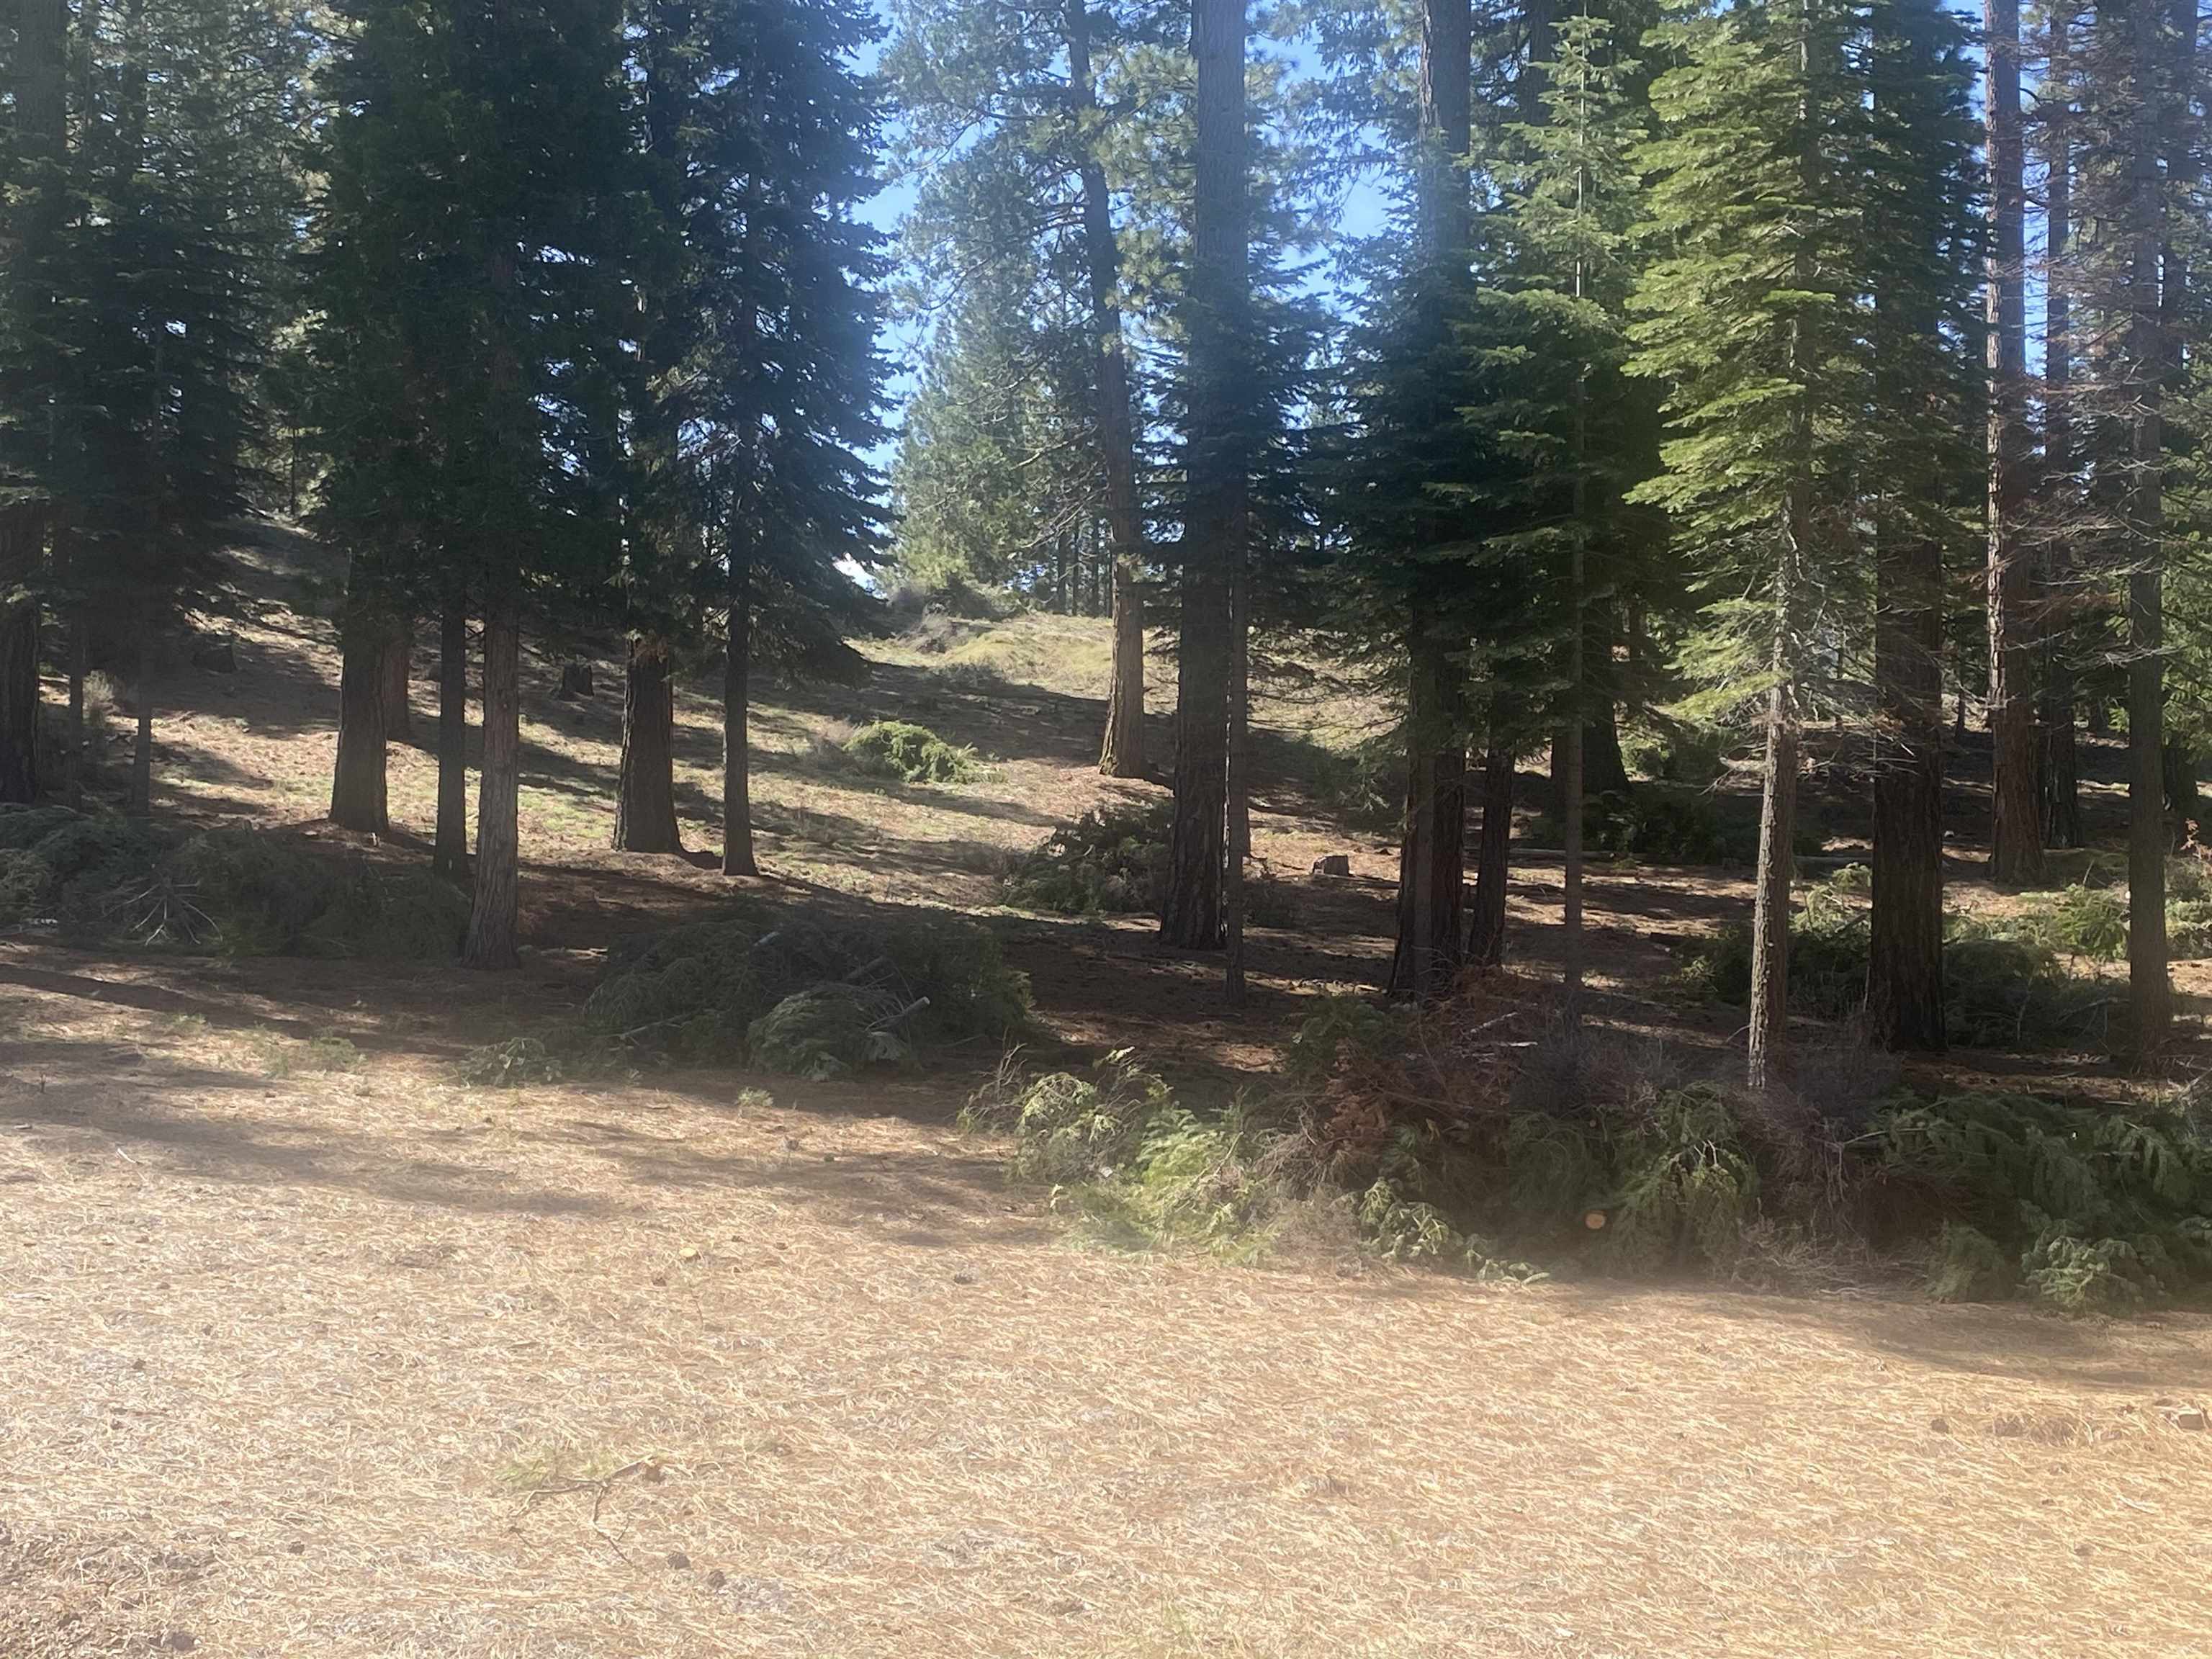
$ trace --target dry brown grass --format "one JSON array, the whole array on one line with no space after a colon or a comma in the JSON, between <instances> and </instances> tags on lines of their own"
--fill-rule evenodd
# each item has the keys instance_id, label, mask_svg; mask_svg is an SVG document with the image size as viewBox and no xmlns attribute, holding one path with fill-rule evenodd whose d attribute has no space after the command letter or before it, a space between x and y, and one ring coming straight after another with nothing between
<instances>
[{"instance_id":1,"label":"dry brown grass","mask_svg":"<svg viewBox=\"0 0 2212 1659\"><path fill-rule=\"evenodd\" d=\"M201 1651L229 1655L1693 1654L2193 1655L2212 1644L2203 1514L2212 1436L2169 1426L2160 1403L2199 1399L2212 1372L2212 1330L2199 1318L2114 1327L1870 1299L1755 1299L1695 1290L1492 1289L1396 1273L1358 1279L1085 1254L942 1121L951 1100L921 1085L740 1100L737 1079L471 1092L435 1061L391 1053L353 1071L268 1077L262 1036L45 990L13 996L12 1088L0 1112L5 1437L0 1601L23 1629L74 1600L100 1640L190 1632ZM7 1651L85 1653L52 1629Z\"/></svg>"}]
</instances>

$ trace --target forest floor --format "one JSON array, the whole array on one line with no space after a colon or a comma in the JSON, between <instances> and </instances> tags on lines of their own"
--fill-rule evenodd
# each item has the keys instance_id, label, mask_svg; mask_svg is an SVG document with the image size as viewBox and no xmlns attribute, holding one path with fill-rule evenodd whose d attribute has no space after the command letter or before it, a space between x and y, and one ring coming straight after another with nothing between
<instances>
[{"instance_id":1,"label":"forest floor","mask_svg":"<svg viewBox=\"0 0 2212 1659\"><path fill-rule=\"evenodd\" d=\"M163 1650L234 1656L1698 1655L2185 1656L2212 1651L2212 1320L2188 1312L2124 1322L1931 1305L1901 1286L1846 1279L1795 1294L1578 1281L1504 1287L1377 1267L1324 1237L1261 1268L1078 1247L1045 1194L1007 1185L997 1146L952 1121L994 1053L853 1086L687 1071L496 1091L467 1086L457 1063L474 1047L570 1021L613 938L712 910L728 886L700 862L610 854L620 665L601 660L597 696L562 703L544 659L526 684L525 968L508 976L304 960L185 960L0 942L0 1656L15 1659ZM1357 704L1278 688L1262 700L1257 850L1298 888L1299 926L1255 933L1251 1007L1221 1010L1214 963L1162 952L1140 923L1053 920L998 907L1005 861L1090 805L1158 792L1091 770L1108 647L1101 623L1037 617L919 632L877 647L864 685L760 692L763 894L846 907L918 904L987 915L1035 983L1043 1054L1135 1047L1194 1091L1265 1082L1295 1022L1326 993L1374 988L1388 963L1393 849L1318 809L1312 785L1358 726ZM240 550L236 675L173 672L162 698L159 810L174 818L238 818L320 837L337 708L326 559L273 532ZM1740 1018L1669 994L1680 944L1748 908L1741 874L1642 866L1592 880L1594 977L1606 1018L1717 1053ZM895 714L978 746L988 773L959 789L908 788L858 776L830 752L855 722ZM702 687L679 705L679 797L690 845L716 845L717 703ZM1528 859L1512 893L1516 957L1540 974L1557 946L1559 866ZM1972 1074L2074 1091L2130 1087L2100 1061L1991 1055ZM392 769L401 842L428 832L434 763L402 748ZM1981 905L1972 778L1961 786L1954 872L1963 902ZM1301 873L1325 851L1351 855L1352 878L1310 884ZM2212 977L2179 968L2193 1009Z\"/></svg>"}]
</instances>

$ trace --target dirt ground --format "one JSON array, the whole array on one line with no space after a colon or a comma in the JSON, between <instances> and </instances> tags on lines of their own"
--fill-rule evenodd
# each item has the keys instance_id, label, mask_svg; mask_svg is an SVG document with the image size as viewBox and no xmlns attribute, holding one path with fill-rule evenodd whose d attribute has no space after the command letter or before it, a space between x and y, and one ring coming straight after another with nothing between
<instances>
[{"instance_id":1,"label":"dirt ground","mask_svg":"<svg viewBox=\"0 0 2212 1659\"><path fill-rule=\"evenodd\" d=\"M593 700L558 703L545 660L532 665L526 969L506 977L323 963L137 959L0 942L0 1656L11 1659L165 1651L230 1656L1692 1655L2194 1656L2212 1650L2212 1320L2193 1313L2124 1323L1935 1306L1875 1286L1796 1296L1586 1283L1497 1287L1364 1264L1327 1234L1260 1270L1077 1248L1044 1194L1007 1187L994 1146L951 1122L986 1054L949 1055L937 1073L840 1087L699 1072L495 1092L463 1085L456 1063L471 1047L568 1018L612 936L712 907L724 884L694 864L605 853L620 689L607 663ZM890 647L865 687L769 697L761 779L769 892L826 902L989 908L1003 859L1115 787L1090 773L1097 625L1037 622L998 636L988 673L948 674L936 651ZM1010 952L1034 976L1045 1053L1136 1044L1197 1087L1255 1081L1314 997L1375 984L1388 960L1389 852L1317 816L1286 783L1260 818L1260 851L1285 872L1347 850L1353 878L1300 886L1298 927L1255 935L1254 1007L1221 1012L1212 964L1159 951L1141 926L999 915ZM326 785L336 699L310 554L279 540L253 552L237 677L179 678L163 726L165 811L307 825ZM1717 1048L1732 1021L1660 996L1677 944L1743 906L1746 884L1715 872L1603 873L1590 896L1606 1016ZM853 720L914 708L992 764L973 791L898 790L855 779L821 752ZM713 846L713 710L703 695L684 702L682 799L694 845ZM1522 959L1547 960L1559 871L1532 861L1514 892ZM402 823L427 827L431 763L411 750L394 767ZM1277 704L1267 738L1289 757L1316 717Z\"/></svg>"}]
</instances>

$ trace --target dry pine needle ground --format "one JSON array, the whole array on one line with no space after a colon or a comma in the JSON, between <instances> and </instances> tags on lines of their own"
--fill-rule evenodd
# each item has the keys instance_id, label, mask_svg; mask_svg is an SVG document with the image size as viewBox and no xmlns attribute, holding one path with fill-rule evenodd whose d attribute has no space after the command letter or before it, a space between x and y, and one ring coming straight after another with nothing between
<instances>
[{"instance_id":1,"label":"dry pine needle ground","mask_svg":"<svg viewBox=\"0 0 2212 1659\"><path fill-rule=\"evenodd\" d=\"M1492 1289L1418 1274L1241 1270L1075 1250L1037 1201L1003 1188L988 1146L959 1139L925 1087L739 1099L730 1084L465 1091L440 1062L217 1026L52 992L15 993L0 1150L0 1653L32 1656L170 1649L228 1655L2151 1655L2212 1652L2212 1434L2179 1426L2212 1382L2212 1331L2198 1318L2112 1326L1871 1299L1784 1299L1630 1287Z\"/></svg>"}]
</instances>

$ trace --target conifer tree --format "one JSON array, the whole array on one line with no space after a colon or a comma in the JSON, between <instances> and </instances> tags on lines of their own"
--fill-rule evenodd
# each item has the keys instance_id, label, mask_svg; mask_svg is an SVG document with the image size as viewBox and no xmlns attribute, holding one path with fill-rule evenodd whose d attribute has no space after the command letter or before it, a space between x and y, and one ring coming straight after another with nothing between
<instances>
[{"instance_id":1,"label":"conifer tree","mask_svg":"<svg viewBox=\"0 0 2212 1659\"><path fill-rule=\"evenodd\" d=\"M1867 244L1874 258L1875 413L1880 459L1866 489L1874 527L1875 814L1868 1008L1869 1033L1888 1046L1940 1050L1945 1042L1942 807L1942 657L1946 554L1959 540L1972 414L1974 263L1980 240L1972 220L1976 185L1963 29L1935 0L1885 0L1869 10Z\"/></svg>"},{"instance_id":2,"label":"conifer tree","mask_svg":"<svg viewBox=\"0 0 2212 1659\"><path fill-rule=\"evenodd\" d=\"M1666 25L1656 41L1682 58L1652 88L1661 133L1644 157L1652 173L1648 232L1662 250L1638 285L1635 370L1667 387L1665 471L1635 494L1665 508L1700 573L1707 623L1686 665L1708 683L1705 708L1716 714L1757 706L1765 744L1747 1070L1753 1087L1763 1086L1784 1045L1800 725L1820 687L1808 672L1815 644L1863 569L1851 492L1868 465L1870 354L1856 314L1859 296L1870 292L1857 158L1864 118L1863 89L1847 71L1844 49L1856 20L1833 0L1800 0L1785 10L1738 10Z\"/></svg>"}]
</instances>

